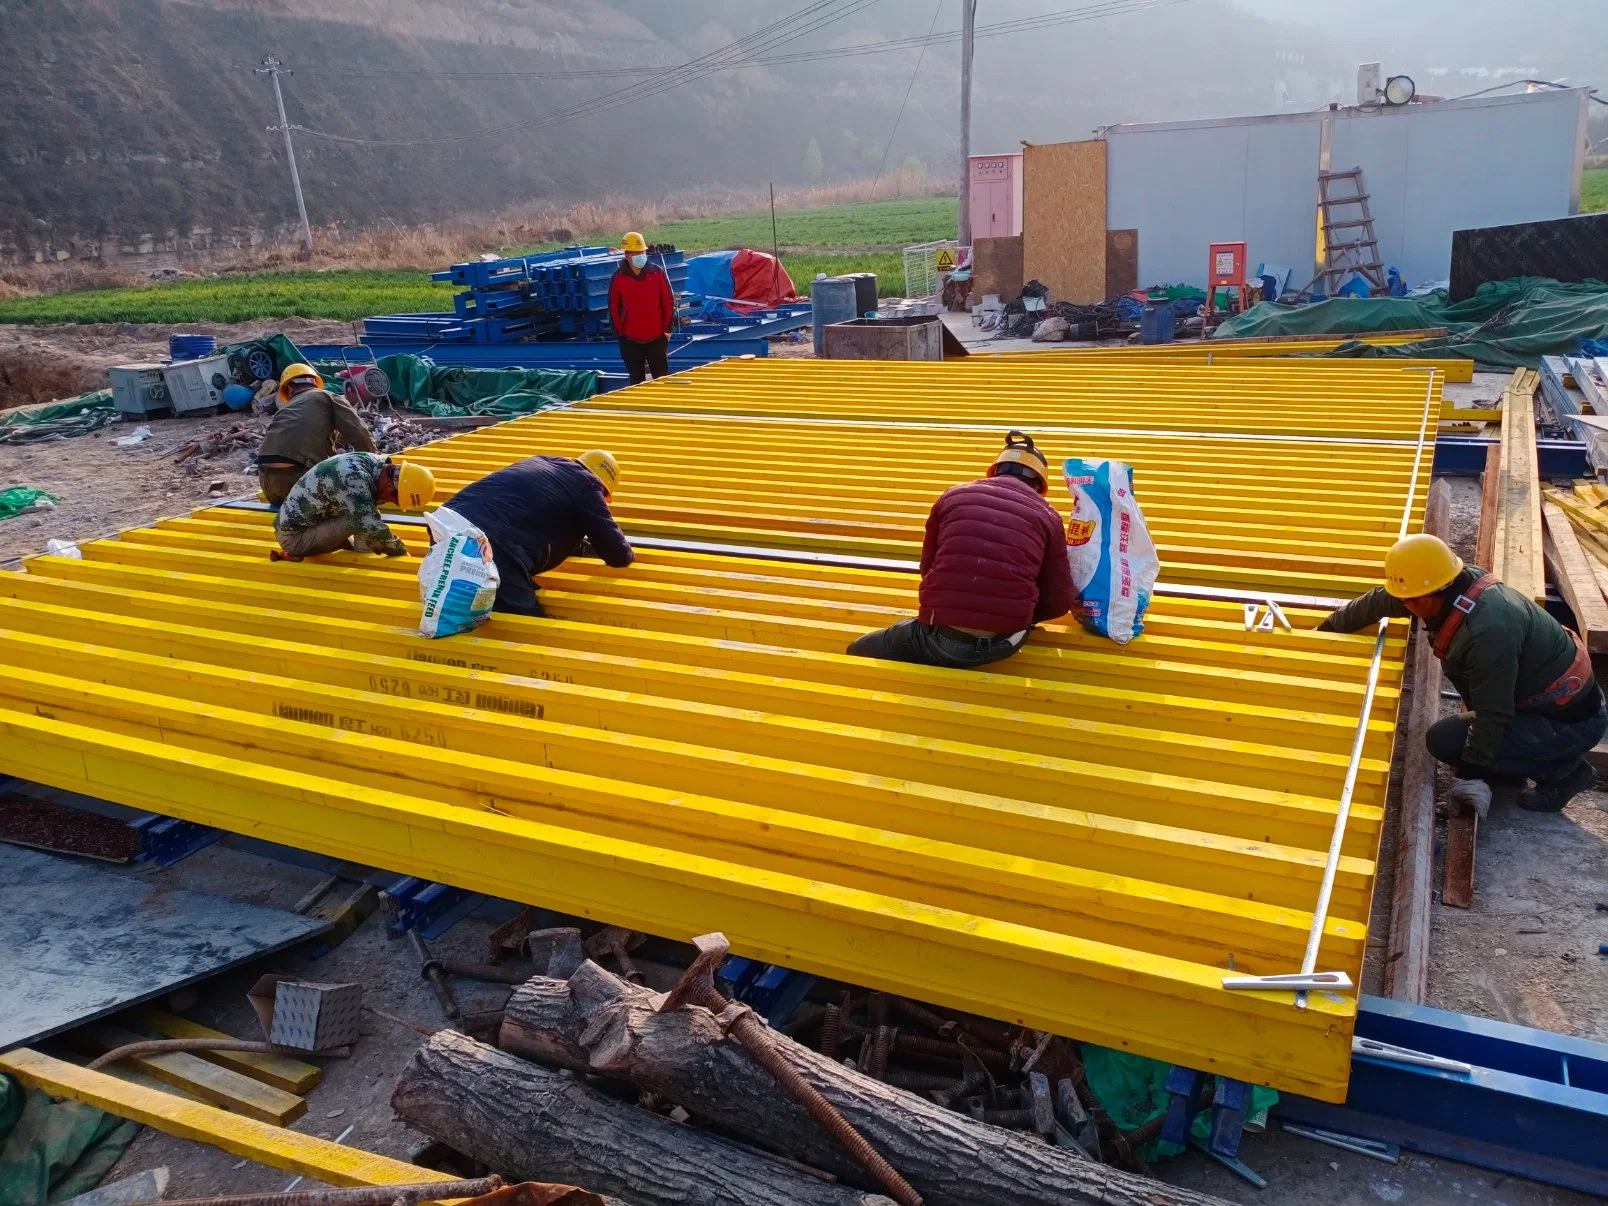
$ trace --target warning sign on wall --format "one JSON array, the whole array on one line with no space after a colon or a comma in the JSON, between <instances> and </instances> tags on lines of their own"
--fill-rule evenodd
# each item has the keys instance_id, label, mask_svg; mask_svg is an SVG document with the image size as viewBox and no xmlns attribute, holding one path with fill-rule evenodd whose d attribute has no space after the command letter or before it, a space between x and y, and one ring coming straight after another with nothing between
<instances>
[{"instance_id":1,"label":"warning sign on wall","mask_svg":"<svg viewBox=\"0 0 1608 1206\"><path fill-rule=\"evenodd\" d=\"M957 250L947 248L939 248L936 253L936 271L940 273L955 272L957 265Z\"/></svg>"}]
</instances>

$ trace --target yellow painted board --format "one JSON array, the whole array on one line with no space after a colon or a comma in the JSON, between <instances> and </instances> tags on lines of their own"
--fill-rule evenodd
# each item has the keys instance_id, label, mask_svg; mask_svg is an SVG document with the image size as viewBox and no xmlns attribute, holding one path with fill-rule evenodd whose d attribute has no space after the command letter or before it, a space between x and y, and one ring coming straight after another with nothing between
<instances>
[{"instance_id":1,"label":"yellow painted board","mask_svg":"<svg viewBox=\"0 0 1608 1206\"><path fill-rule=\"evenodd\" d=\"M186 1051L131 1056L127 1062L141 1071L233 1113L282 1126L294 1121L306 1113L307 1105L303 1098L215 1064ZM80 1031L105 1050L141 1041L143 1037L107 1022L91 1022Z\"/></svg>"},{"instance_id":2,"label":"yellow painted board","mask_svg":"<svg viewBox=\"0 0 1608 1206\"><path fill-rule=\"evenodd\" d=\"M41 1091L80 1102L181 1138L205 1143L238 1156L338 1187L408 1184L454 1180L450 1175L273 1125L99 1072L93 1072L26 1047L0 1054L0 1069Z\"/></svg>"},{"instance_id":3,"label":"yellow painted board","mask_svg":"<svg viewBox=\"0 0 1608 1206\"><path fill-rule=\"evenodd\" d=\"M193 1052L197 1056L289 1093L304 1095L322 1081L322 1070L316 1066L281 1054L221 1051ZM166 1011L152 1007L140 1007L133 1016L137 1023L165 1038L226 1038L230 1036Z\"/></svg>"},{"instance_id":4,"label":"yellow painted board","mask_svg":"<svg viewBox=\"0 0 1608 1206\"><path fill-rule=\"evenodd\" d=\"M314 850L683 939L723 926L740 953L877 987L900 985L915 996L1151 1054L1165 1052L1246 1078L1338 1099L1349 1067L1349 1043L1334 1041L1354 1023L1355 1001L1315 997L1310 1010L1291 1009L1291 993L1240 994L1223 991L1219 969L851 889L695 856L670 856L640 843L580 834L545 824L429 802L287 770L268 777L252 764L10 711L0 715L0 769L139 807L161 795L167 813Z\"/></svg>"}]
</instances>

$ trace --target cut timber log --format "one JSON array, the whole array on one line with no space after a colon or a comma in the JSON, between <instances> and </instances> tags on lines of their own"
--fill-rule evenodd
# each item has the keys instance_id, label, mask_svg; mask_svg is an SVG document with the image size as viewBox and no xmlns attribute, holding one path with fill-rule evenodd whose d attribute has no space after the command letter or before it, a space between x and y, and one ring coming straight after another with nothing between
<instances>
[{"instance_id":1,"label":"cut timber log","mask_svg":"<svg viewBox=\"0 0 1608 1206\"><path fill-rule=\"evenodd\" d=\"M1543 506L1547 555L1555 570L1559 589L1574 614L1580 635L1591 653L1608 653L1608 607L1590 562L1563 508L1549 500Z\"/></svg>"},{"instance_id":2,"label":"cut timber log","mask_svg":"<svg viewBox=\"0 0 1608 1206\"><path fill-rule=\"evenodd\" d=\"M499 1043L505 1050L564 1067L620 1077L771 1150L858 1182L862 1174L794 1100L700 1007L654 1013L656 995L587 962L566 981L535 977L516 990L507 1005ZM1222 1206L1219 1200L1097 1164L1015 1132L984 1124L840 1065L779 1034L773 1040L809 1082L915 1187L929 1206L1042 1206L1099 1203L1109 1206Z\"/></svg>"},{"instance_id":3,"label":"cut timber log","mask_svg":"<svg viewBox=\"0 0 1608 1206\"><path fill-rule=\"evenodd\" d=\"M1433 872L1436 765L1425 744L1427 729L1440 717L1442 670L1427 632L1419 625L1412 642L1412 697L1404 738L1403 775L1395 838L1393 887L1387 958L1383 973L1384 996L1421 1005L1427 993ZM1429 493L1424 531L1446 540L1450 535L1450 491L1445 481L1435 481Z\"/></svg>"},{"instance_id":4,"label":"cut timber log","mask_svg":"<svg viewBox=\"0 0 1608 1206\"><path fill-rule=\"evenodd\" d=\"M1517 369L1503 397L1502 450L1492 566L1487 567L1506 584L1541 603L1545 599L1545 579L1542 542L1541 489L1536 442L1534 403L1540 377L1531 369Z\"/></svg>"},{"instance_id":5,"label":"cut timber log","mask_svg":"<svg viewBox=\"0 0 1608 1206\"><path fill-rule=\"evenodd\" d=\"M889 1206L889 1200L801 1172L784 1162L610 1097L570 1074L546 1069L452 1031L439 1031L419 1047L400 1076L392 1098L393 1109L412 1126L513 1179L573 1183L644 1206Z\"/></svg>"},{"instance_id":6,"label":"cut timber log","mask_svg":"<svg viewBox=\"0 0 1608 1206\"><path fill-rule=\"evenodd\" d=\"M1475 560L1479 567L1489 570L1493 568L1496 531L1496 520L1500 482L1501 444L1497 443L1487 447L1486 463L1481 480L1481 498Z\"/></svg>"}]
</instances>

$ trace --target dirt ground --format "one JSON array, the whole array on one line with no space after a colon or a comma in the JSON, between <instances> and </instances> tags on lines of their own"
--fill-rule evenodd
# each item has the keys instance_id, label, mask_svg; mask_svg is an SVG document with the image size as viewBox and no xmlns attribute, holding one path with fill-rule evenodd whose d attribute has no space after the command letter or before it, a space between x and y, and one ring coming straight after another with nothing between
<instances>
[{"instance_id":1,"label":"dirt ground","mask_svg":"<svg viewBox=\"0 0 1608 1206\"><path fill-rule=\"evenodd\" d=\"M175 332L213 335L220 346L278 332L298 343L342 343L353 339L361 324L289 318L237 324L69 324L37 326L0 324L0 409L70 397L107 386L107 369L117 365L161 360L168 355L168 335Z\"/></svg>"}]
</instances>

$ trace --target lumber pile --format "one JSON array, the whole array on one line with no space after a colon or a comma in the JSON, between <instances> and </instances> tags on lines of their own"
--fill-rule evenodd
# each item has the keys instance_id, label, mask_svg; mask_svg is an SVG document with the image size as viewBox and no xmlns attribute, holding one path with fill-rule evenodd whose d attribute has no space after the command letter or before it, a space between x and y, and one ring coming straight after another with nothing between
<instances>
[{"instance_id":1,"label":"lumber pile","mask_svg":"<svg viewBox=\"0 0 1608 1206\"><path fill-rule=\"evenodd\" d=\"M570 1181L642 1206L678 1203L885 1203L858 1161L734 1036L736 1005L719 1014L654 992L585 961L563 979L538 976L517 988L508 1003L497 1049L454 1032L440 1031L421 1046L397 1082L391 1104L410 1125L509 1176ZM1101 1203L1107 1206L1206 1206L1218 1199L1172 1187L1093 1159L1076 1139L1133 1157L1125 1139L1080 1104L1086 1091L1072 1045L1047 1037L1009 1053L1009 1029L876 994L866 1002L868 1028L852 1022L854 1006L807 1007L791 1030L820 1032L821 1045L862 1051L873 1066L902 1043L931 1062L926 1083L949 1085L954 1097L932 1089L925 1096L899 1087L900 1073L885 1070L886 1081L772 1031L768 1038L785 1062L903 1177L927 1206L1048 1206L1052 1203ZM1029 1108L992 1115L1001 1123L1043 1112L1054 1142L971 1115L963 1095L1027 1061L1044 1084L1065 1086L1038 1111ZM957 1058L946 1072L943 1047L975 1053L975 1079Z\"/></svg>"},{"instance_id":2,"label":"lumber pile","mask_svg":"<svg viewBox=\"0 0 1608 1206\"><path fill-rule=\"evenodd\" d=\"M1540 476L1536 443L1535 400L1540 377L1533 369L1516 369L1503 397L1500 465L1497 472L1495 526L1490 569L1503 583L1539 601L1545 600Z\"/></svg>"},{"instance_id":3,"label":"lumber pile","mask_svg":"<svg viewBox=\"0 0 1608 1206\"><path fill-rule=\"evenodd\" d=\"M1575 615L1581 636L1593 654L1608 652L1608 607L1604 593L1608 586L1608 488L1593 480L1575 482L1569 491L1548 485L1543 492L1547 542L1547 557L1560 590Z\"/></svg>"}]
</instances>

